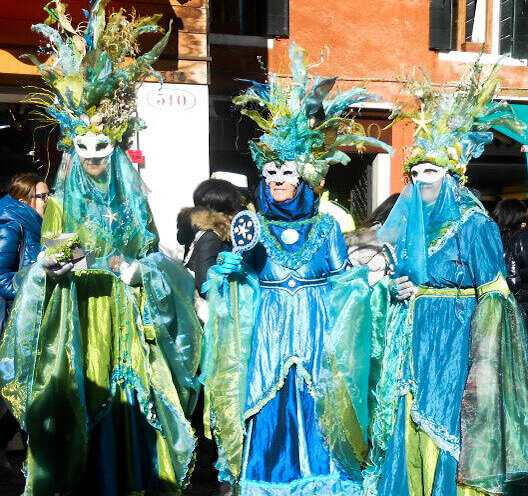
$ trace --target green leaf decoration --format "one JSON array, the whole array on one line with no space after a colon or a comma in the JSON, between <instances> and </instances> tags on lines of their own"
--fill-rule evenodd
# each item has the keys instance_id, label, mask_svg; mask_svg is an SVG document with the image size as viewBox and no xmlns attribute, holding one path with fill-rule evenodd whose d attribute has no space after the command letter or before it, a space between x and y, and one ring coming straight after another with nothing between
<instances>
[{"instance_id":1,"label":"green leaf decoration","mask_svg":"<svg viewBox=\"0 0 528 496\"><path fill-rule=\"evenodd\" d=\"M261 115L258 111L254 110L242 109L241 112L242 114L247 116L253 120L259 127L265 131L270 132L273 128L272 124L261 116Z\"/></svg>"}]
</instances>

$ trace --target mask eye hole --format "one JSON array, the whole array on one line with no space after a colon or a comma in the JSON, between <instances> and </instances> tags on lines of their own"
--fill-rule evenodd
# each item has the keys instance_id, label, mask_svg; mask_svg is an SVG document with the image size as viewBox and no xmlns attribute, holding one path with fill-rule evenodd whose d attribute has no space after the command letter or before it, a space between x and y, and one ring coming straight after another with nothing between
<instances>
[{"instance_id":1,"label":"mask eye hole","mask_svg":"<svg viewBox=\"0 0 528 496\"><path fill-rule=\"evenodd\" d=\"M282 173L285 175L291 175L293 174L292 171L287 170Z\"/></svg>"},{"instance_id":2,"label":"mask eye hole","mask_svg":"<svg viewBox=\"0 0 528 496\"><path fill-rule=\"evenodd\" d=\"M417 177L418 175L418 171L415 170L411 171L412 178L413 177Z\"/></svg>"},{"instance_id":3,"label":"mask eye hole","mask_svg":"<svg viewBox=\"0 0 528 496\"><path fill-rule=\"evenodd\" d=\"M108 143L106 142L100 142L96 144L96 151L100 151L105 149L108 145Z\"/></svg>"},{"instance_id":4,"label":"mask eye hole","mask_svg":"<svg viewBox=\"0 0 528 496\"><path fill-rule=\"evenodd\" d=\"M87 149L86 145L80 142L78 142L77 145L80 149L84 150L88 150Z\"/></svg>"},{"instance_id":5,"label":"mask eye hole","mask_svg":"<svg viewBox=\"0 0 528 496\"><path fill-rule=\"evenodd\" d=\"M277 173L278 172L274 170L270 170L268 171L269 175L276 175Z\"/></svg>"}]
</instances>

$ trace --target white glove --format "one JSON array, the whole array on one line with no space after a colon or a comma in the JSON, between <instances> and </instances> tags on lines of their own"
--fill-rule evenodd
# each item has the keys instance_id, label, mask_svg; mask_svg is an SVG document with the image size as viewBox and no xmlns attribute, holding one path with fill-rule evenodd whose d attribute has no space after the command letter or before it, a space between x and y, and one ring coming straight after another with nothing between
<instances>
[{"instance_id":1,"label":"white glove","mask_svg":"<svg viewBox=\"0 0 528 496\"><path fill-rule=\"evenodd\" d=\"M417 287L411 282L407 276L403 276L393 280L394 289L396 290L396 299L402 301L410 298L415 296L417 292Z\"/></svg>"},{"instance_id":2,"label":"white glove","mask_svg":"<svg viewBox=\"0 0 528 496\"><path fill-rule=\"evenodd\" d=\"M120 279L126 284L132 286L138 285L142 282L141 277L141 268L139 262L135 261L130 264L124 261L120 265Z\"/></svg>"},{"instance_id":3,"label":"white glove","mask_svg":"<svg viewBox=\"0 0 528 496\"><path fill-rule=\"evenodd\" d=\"M45 251L41 251L38 256L37 259L41 264L47 276L55 280L59 279L69 274L72 270L74 266L72 262L57 262L54 258L50 257L46 257Z\"/></svg>"}]
</instances>

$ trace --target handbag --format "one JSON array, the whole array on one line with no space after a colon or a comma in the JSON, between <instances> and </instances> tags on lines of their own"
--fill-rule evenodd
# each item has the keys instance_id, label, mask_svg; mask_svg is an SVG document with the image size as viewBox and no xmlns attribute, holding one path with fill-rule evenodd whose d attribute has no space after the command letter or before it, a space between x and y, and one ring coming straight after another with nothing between
<instances>
[{"instance_id":1,"label":"handbag","mask_svg":"<svg viewBox=\"0 0 528 496\"><path fill-rule=\"evenodd\" d=\"M0 338L2 337L5 327L6 327L9 313L12 303L12 301L6 299L0 296ZM17 271L21 270L23 266L24 258L24 254L26 245L25 232L23 226L19 224L20 230L20 235L18 244L17 248L18 262L18 266Z\"/></svg>"}]
</instances>

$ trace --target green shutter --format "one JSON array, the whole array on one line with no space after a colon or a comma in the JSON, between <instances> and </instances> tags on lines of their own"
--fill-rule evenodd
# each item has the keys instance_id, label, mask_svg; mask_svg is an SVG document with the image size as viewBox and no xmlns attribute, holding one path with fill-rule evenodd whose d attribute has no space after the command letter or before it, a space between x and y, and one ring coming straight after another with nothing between
<instances>
[{"instance_id":1,"label":"green shutter","mask_svg":"<svg viewBox=\"0 0 528 496\"><path fill-rule=\"evenodd\" d=\"M430 0L430 17L429 44L430 49L441 51L448 51L452 49L453 35L453 4L452 0Z\"/></svg>"},{"instance_id":2,"label":"green shutter","mask_svg":"<svg viewBox=\"0 0 528 496\"><path fill-rule=\"evenodd\" d=\"M466 10L465 33L465 41L471 41L471 36L473 28L476 9L477 0L467 0L466 5Z\"/></svg>"},{"instance_id":3,"label":"green shutter","mask_svg":"<svg viewBox=\"0 0 528 496\"><path fill-rule=\"evenodd\" d=\"M511 52L513 58L528 58L528 0L515 0L514 3L513 29L512 48Z\"/></svg>"},{"instance_id":4,"label":"green shutter","mask_svg":"<svg viewBox=\"0 0 528 496\"><path fill-rule=\"evenodd\" d=\"M266 35L269 37L278 37L285 38L289 37L289 0L266 0Z\"/></svg>"},{"instance_id":5,"label":"green shutter","mask_svg":"<svg viewBox=\"0 0 528 496\"><path fill-rule=\"evenodd\" d=\"M512 50L513 30L514 4L514 0L500 0L500 24L499 33L500 39L499 46L500 54L510 54Z\"/></svg>"}]
</instances>

